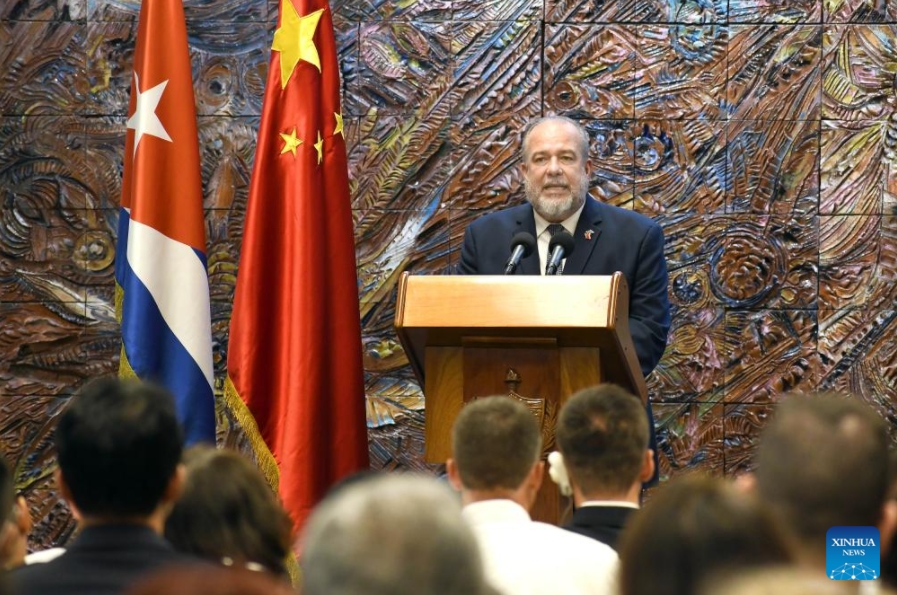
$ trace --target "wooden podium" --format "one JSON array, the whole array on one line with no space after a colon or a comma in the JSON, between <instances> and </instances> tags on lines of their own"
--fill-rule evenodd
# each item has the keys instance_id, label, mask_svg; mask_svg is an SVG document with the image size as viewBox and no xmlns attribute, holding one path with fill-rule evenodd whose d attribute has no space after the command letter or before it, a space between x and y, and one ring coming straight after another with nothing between
<instances>
[{"instance_id":1,"label":"wooden podium","mask_svg":"<svg viewBox=\"0 0 897 595\"><path fill-rule=\"evenodd\" d=\"M426 398L425 461L443 464L451 455L451 430L455 418L465 403L479 397L504 394L521 401L531 410L541 424L545 455L555 449L554 434L558 411L566 398L583 388L604 382L619 384L646 402L647 391L628 328L628 287L622 273L606 276L415 276L404 272L399 283L395 325L401 342ZM556 523L560 520L562 504L559 493L547 475L532 515L535 519Z\"/></svg>"}]
</instances>

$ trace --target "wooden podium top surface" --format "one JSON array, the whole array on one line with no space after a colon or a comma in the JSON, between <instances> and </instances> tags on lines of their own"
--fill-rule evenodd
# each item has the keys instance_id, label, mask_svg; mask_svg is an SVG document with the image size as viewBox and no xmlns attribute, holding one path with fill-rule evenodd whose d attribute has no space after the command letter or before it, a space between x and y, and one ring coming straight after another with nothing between
<instances>
[{"instance_id":1,"label":"wooden podium top surface","mask_svg":"<svg viewBox=\"0 0 897 595\"><path fill-rule=\"evenodd\" d=\"M625 278L620 274L612 276L560 276L549 279L535 276L409 276L399 296L397 328L495 328L616 328L619 314L617 305L621 298L628 298Z\"/></svg>"}]
</instances>

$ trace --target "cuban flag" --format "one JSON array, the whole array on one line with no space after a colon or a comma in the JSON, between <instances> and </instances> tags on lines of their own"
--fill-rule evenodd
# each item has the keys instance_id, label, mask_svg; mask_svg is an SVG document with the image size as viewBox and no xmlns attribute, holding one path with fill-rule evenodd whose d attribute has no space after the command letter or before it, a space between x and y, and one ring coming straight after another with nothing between
<instances>
[{"instance_id":1,"label":"cuban flag","mask_svg":"<svg viewBox=\"0 0 897 595\"><path fill-rule=\"evenodd\" d=\"M122 344L120 375L152 381L167 387L175 397L187 444L215 440L215 426L210 311L199 151L194 98L182 0L142 0L128 114L116 265L116 310L121 324Z\"/></svg>"}]
</instances>

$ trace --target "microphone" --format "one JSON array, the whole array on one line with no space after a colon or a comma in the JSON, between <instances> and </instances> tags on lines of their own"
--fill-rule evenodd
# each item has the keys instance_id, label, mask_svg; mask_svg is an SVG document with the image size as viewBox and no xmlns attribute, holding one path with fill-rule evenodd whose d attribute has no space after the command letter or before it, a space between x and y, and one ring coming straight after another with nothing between
<instances>
[{"instance_id":1,"label":"microphone","mask_svg":"<svg viewBox=\"0 0 897 595\"><path fill-rule=\"evenodd\" d=\"M536 247L536 241L533 235L527 232L519 232L512 238L511 245L512 254L506 265L504 274L507 275L513 274L519 264L520 260L530 255Z\"/></svg>"},{"instance_id":2,"label":"microphone","mask_svg":"<svg viewBox=\"0 0 897 595\"><path fill-rule=\"evenodd\" d=\"M556 275L559 266L562 260L572 254L575 244L573 236L565 230L557 233L551 237L549 244L549 261L546 270L546 275Z\"/></svg>"}]
</instances>

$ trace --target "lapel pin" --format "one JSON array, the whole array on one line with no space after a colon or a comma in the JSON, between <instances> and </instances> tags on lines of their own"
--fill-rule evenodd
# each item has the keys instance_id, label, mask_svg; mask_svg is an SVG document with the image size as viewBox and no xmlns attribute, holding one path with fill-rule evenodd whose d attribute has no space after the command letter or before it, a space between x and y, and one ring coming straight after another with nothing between
<instances>
[{"instance_id":1,"label":"lapel pin","mask_svg":"<svg viewBox=\"0 0 897 595\"><path fill-rule=\"evenodd\" d=\"M590 229L584 232L584 236L587 241L591 241L594 233L594 231Z\"/></svg>"}]
</instances>

